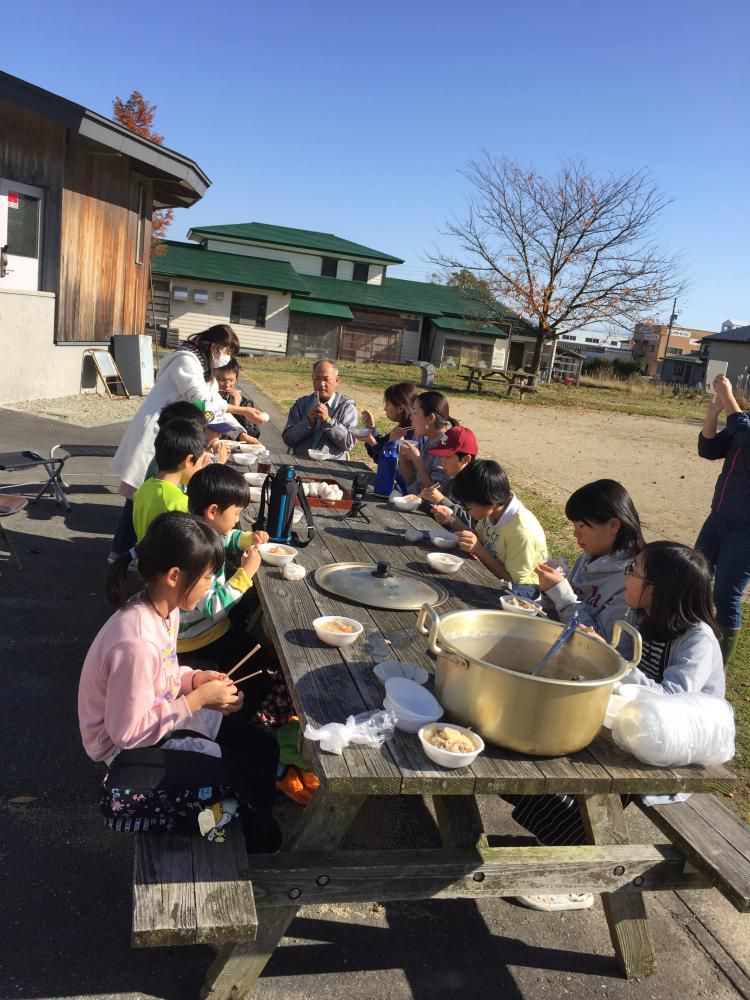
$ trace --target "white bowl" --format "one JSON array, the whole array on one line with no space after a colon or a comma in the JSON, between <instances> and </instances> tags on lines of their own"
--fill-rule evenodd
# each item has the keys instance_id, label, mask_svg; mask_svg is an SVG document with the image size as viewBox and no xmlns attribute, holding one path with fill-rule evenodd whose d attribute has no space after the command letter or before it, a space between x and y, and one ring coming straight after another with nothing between
<instances>
[{"instance_id":1,"label":"white bowl","mask_svg":"<svg viewBox=\"0 0 750 1000\"><path fill-rule=\"evenodd\" d=\"M326 450L313 449L309 449L308 452L309 459L323 461L330 458L330 452Z\"/></svg>"},{"instance_id":2,"label":"white bowl","mask_svg":"<svg viewBox=\"0 0 750 1000\"><path fill-rule=\"evenodd\" d=\"M415 681L400 677L391 677L385 684L387 697L394 706L398 715L399 711L405 718L416 720L421 719L423 725L441 718L443 714L443 708L432 693Z\"/></svg>"},{"instance_id":3,"label":"white bowl","mask_svg":"<svg viewBox=\"0 0 750 1000\"><path fill-rule=\"evenodd\" d=\"M444 532L432 530L429 533L430 540L435 547L439 549L446 550L455 547L458 543L458 539L455 533Z\"/></svg>"},{"instance_id":4,"label":"white bowl","mask_svg":"<svg viewBox=\"0 0 750 1000\"><path fill-rule=\"evenodd\" d=\"M231 457L231 460L233 464L244 466L250 466L255 464L258 460L258 452L245 453L234 451Z\"/></svg>"},{"instance_id":5,"label":"white bowl","mask_svg":"<svg viewBox=\"0 0 750 1000\"><path fill-rule=\"evenodd\" d=\"M534 603L512 595L502 595L499 600L504 611L532 616L539 615L541 608L533 604ZM510 601L519 602L515 604Z\"/></svg>"},{"instance_id":6,"label":"white bowl","mask_svg":"<svg viewBox=\"0 0 750 1000\"><path fill-rule=\"evenodd\" d=\"M270 415L265 411L261 411L257 418L259 423L265 423L270 421Z\"/></svg>"},{"instance_id":7,"label":"white bowl","mask_svg":"<svg viewBox=\"0 0 750 1000\"><path fill-rule=\"evenodd\" d=\"M292 517L292 521L293 525L297 525L304 517L304 511L299 507L295 507Z\"/></svg>"},{"instance_id":8,"label":"white bowl","mask_svg":"<svg viewBox=\"0 0 750 1000\"><path fill-rule=\"evenodd\" d=\"M470 765L485 748L484 742L480 736L465 727L451 723L446 724L449 728L457 730L467 737L475 746L475 751L465 753L450 751L434 746L426 737L444 726L433 723L419 728L418 734L423 749L428 758L439 765L448 768L457 768Z\"/></svg>"},{"instance_id":9,"label":"white bowl","mask_svg":"<svg viewBox=\"0 0 750 1000\"><path fill-rule=\"evenodd\" d=\"M276 566L283 566L294 560L297 554L297 550L289 546L276 542L267 542L258 547L262 560L266 563Z\"/></svg>"},{"instance_id":10,"label":"white bowl","mask_svg":"<svg viewBox=\"0 0 750 1000\"><path fill-rule=\"evenodd\" d=\"M352 431L353 436L357 439L360 440L368 438L372 432L370 428L364 427L355 427Z\"/></svg>"},{"instance_id":11,"label":"white bowl","mask_svg":"<svg viewBox=\"0 0 750 1000\"><path fill-rule=\"evenodd\" d=\"M441 552L432 552L427 554L427 559L432 569L440 573L453 573L458 571L463 564L464 560L460 557Z\"/></svg>"},{"instance_id":12,"label":"white bowl","mask_svg":"<svg viewBox=\"0 0 750 1000\"><path fill-rule=\"evenodd\" d=\"M312 624L318 638L328 645L336 647L351 645L360 637L364 629L361 623L353 619L337 615L332 616L324 616L314 619ZM335 621L339 621L349 625L356 626L356 630L350 633L342 633L329 630L326 625Z\"/></svg>"},{"instance_id":13,"label":"white bowl","mask_svg":"<svg viewBox=\"0 0 750 1000\"><path fill-rule=\"evenodd\" d=\"M245 481L252 487L262 487L267 475L266 473L253 472L243 473Z\"/></svg>"},{"instance_id":14,"label":"white bowl","mask_svg":"<svg viewBox=\"0 0 750 1000\"><path fill-rule=\"evenodd\" d=\"M412 498L403 496L391 496L391 502L396 509L402 512L409 512L418 509L422 502L421 498L417 497Z\"/></svg>"},{"instance_id":15,"label":"white bowl","mask_svg":"<svg viewBox=\"0 0 750 1000\"><path fill-rule=\"evenodd\" d=\"M412 680L421 685L425 684L428 678L428 672L425 668L415 664L402 662L395 660L384 660L374 666L374 673L381 684L385 685L386 681L393 677L403 677Z\"/></svg>"},{"instance_id":16,"label":"white bowl","mask_svg":"<svg viewBox=\"0 0 750 1000\"><path fill-rule=\"evenodd\" d=\"M411 733L417 733L424 725L429 724L421 717L416 717L409 716L386 696L384 699L383 705L386 710L392 712L396 719L396 727L401 731ZM437 721L433 718L430 722Z\"/></svg>"}]
</instances>

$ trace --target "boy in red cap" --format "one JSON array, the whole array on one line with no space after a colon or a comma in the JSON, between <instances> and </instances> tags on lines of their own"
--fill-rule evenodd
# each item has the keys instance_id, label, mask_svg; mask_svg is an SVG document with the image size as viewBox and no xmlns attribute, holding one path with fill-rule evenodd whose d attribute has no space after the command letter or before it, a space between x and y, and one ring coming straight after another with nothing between
<instances>
[{"instance_id":1,"label":"boy in red cap","mask_svg":"<svg viewBox=\"0 0 750 1000\"><path fill-rule=\"evenodd\" d=\"M457 501L453 500L451 494L453 481L462 471L470 466L478 454L478 444L475 434L469 429L460 425L450 428L444 435L444 442L428 449L430 454L440 457L443 470L450 478L446 494L436 482L419 493L422 499L433 505L432 514L441 524L456 518L468 527L472 527L472 521L469 515Z\"/></svg>"}]
</instances>

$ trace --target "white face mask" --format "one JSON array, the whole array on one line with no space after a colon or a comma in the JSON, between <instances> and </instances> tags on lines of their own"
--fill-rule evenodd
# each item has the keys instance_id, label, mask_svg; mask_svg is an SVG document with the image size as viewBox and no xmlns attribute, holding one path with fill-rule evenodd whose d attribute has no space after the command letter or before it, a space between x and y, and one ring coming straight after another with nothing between
<instances>
[{"instance_id":1,"label":"white face mask","mask_svg":"<svg viewBox=\"0 0 750 1000\"><path fill-rule=\"evenodd\" d=\"M228 353L220 353L217 357L212 351L211 356L211 364L213 368L221 368L226 366L230 361L232 356Z\"/></svg>"}]
</instances>

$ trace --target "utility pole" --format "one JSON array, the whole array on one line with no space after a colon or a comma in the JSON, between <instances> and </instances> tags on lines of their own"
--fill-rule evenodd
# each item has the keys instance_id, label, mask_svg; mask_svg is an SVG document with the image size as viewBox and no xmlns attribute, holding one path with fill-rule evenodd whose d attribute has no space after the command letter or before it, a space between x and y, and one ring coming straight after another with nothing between
<instances>
[{"instance_id":1,"label":"utility pole","mask_svg":"<svg viewBox=\"0 0 750 1000\"><path fill-rule=\"evenodd\" d=\"M662 359L662 372L663 370L663 362L667 359L669 343L674 322L678 318L678 314L676 312L676 306L677 298L675 297L672 310L669 321L667 336L665 347L664 355Z\"/></svg>"}]
</instances>

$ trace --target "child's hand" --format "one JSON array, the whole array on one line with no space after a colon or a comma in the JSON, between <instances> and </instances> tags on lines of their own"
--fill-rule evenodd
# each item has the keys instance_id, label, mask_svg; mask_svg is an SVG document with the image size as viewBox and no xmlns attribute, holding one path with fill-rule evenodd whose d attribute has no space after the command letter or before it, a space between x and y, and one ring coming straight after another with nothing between
<instances>
[{"instance_id":1,"label":"child's hand","mask_svg":"<svg viewBox=\"0 0 750 1000\"><path fill-rule=\"evenodd\" d=\"M215 680L226 680L227 675L224 673L212 670L196 670L193 675L192 680L192 686L193 690L196 690L210 681Z\"/></svg>"},{"instance_id":2,"label":"child's hand","mask_svg":"<svg viewBox=\"0 0 750 1000\"><path fill-rule=\"evenodd\" d=\"M432 485L421 490L420 497L425 500L434 504L439 504L444 499L444 495L440 490L437 485L433 483Z\"/></svg>"},{"instance_id":3,"label":"child's hand","mask_svg":"<svg viewBox=\"0 0 750 1000\"><path fill-rule=\"evenodd\" d=\"M258 546L267 543L269 540L269 534L264 531L257 531L253 533L253 545Z\"/></svg>"},{"instance_id":4,"label":"child's hand","mask_svg":"<svg viewBox=\"0 0 750 1000\"><path fill-rule=\"evenodd\" d=\"M466 553L472 553L477 546L478 539L475 533L469 530L462 530L456 533L458 541L459 548Z\"/></svg>"},{"instance_id":5,"label":"child's hand","mask_svg":"<svg viewBox=\"0 0 750 1000\"><path fill-rule=\"evenodd\" d=\"M400 457L403 457L410 461L412 464L416 464L420 459L420 455L418 447L414 442L403 439L400 451Z\"/></svg>"},{"instance_id":6,"label":"child's hand","mask_svg":"<svg viewBox=\"0 0 750 1000\"><path fill-rule=\"evenodd\" d=\"M198 690L203 707L211 708L221 711L232 708L239 702L239 694L238 690L230 678L210 679L201 684Z\"/></svg>"},{"instance_id":7,"label":"child's hand","mask_svg":"<svg viewBox=\"0 0 750 1000\"><path fill-rule=\"evenodd\" d=\"M407 434L411 432L412 428L410 427L405 427L397 426L390 431L389 436L389 440L393 441L393 442L404 439Z\"/></svg>"},{"instance_id":8,"label":"child's hand","mask_svg":"<svg viewBox=\"0 0 750 1000\"><path fill-rule=\"evenodd\" d=\"M254 444L259 444L259 439L245 432L244 432L239 435L238 439L241 443Z\"/></svg>"},{"instance_id":9,"label":"child's hand","mask_svg":"<svg viewBox=\"0 0 750 1000\"><path fill-rule=\"evenodd\" d=\"M442 505L434 505L431 511L431 514L438 523L444 526L450 523L453 517L453 513L449 507Z\"/></svg>"},{"instance_id":10,"label":"child's hand","mask_svg":"<svg viewBox=\"0 0 750 1000\"><path fill-rule=\"evenodd\" d=\"M230 454L230 450L227 442L218 439L214 444L214 450L217 457L216 460L218 464L226 464Z\"/></svg>"},{"instance_id":11,"label":"child's hand","mask_svg":"<svg viewBox=\"0 0 750 1000\"><path fill-rule=\"evenodd\" d=\"M363 409L361 412L362 420L364 426L370 429L373 429L375 425L375 421L372 412L367 409Z\"/></svg>"},{"instance_id":12,"label":"child's hand","mask_svg":"<svg viewBox=\"0 0 750 1000\"><path fill-rule=\"evenodd\" d=\"M539 587L542 592L546 592L566 578L555 568L546 563L542 563L537 566L535 570L539 579Z\"/></svg>"},{"instance_id":13,"label":"child's hand","mask_svg":"<svg viewBox=\"0 0 750 1000\"><path fill-rule=\"evenodd\" d=\"M253 577L257 571L261 563L261 557L257 547L255 545L244 551L241 561L241 567L249 578Z\"/></svg>"},{"instance_id":14,"label":"child's hand","mask_svg":"<svg viewBox=\"0 0 750 1000\"><path fill-rule=\"evenodd\" d=\"M219 710L222 715L226 716L240 711L244 703L244 692L240 689L238 693L237 701L232 705L226 706L222 709Z\"/></svg>"}]
</instances>

